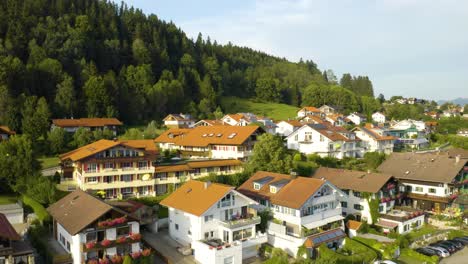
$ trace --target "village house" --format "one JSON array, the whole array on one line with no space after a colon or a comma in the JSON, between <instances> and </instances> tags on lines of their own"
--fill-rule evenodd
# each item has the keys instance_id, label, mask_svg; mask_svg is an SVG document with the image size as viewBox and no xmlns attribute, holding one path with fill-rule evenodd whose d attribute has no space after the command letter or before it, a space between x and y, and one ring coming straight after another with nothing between
<instances>
[{"instance_id":1,"label":"village house","mask_svg":"<svg viewBox=\"0 0 468 264\"><path fill-rule=\"evenodd\" d=\"M204 126L211 126L226 125L230 125L226 123L225 123L221 120L214 120L202 119L194 124L193 127Z\"/></svg>"},{"instance_id":2,"label":"village house","mask_svg":"<svg viewBox=\"0 0 468 264\"><path fill-rule=\"evenodd\" d=\"M60 155L61 164L63 172L63 183L70 182L82 190L98 190L105 191L107 198L122 198L146 196L151 196L155 195L154 183L153 178L155 169L153 163L159 155L157 148L152 140L105 140L103 139L74 150L64 154Z\"/></svg>"},{"instance_id":3,"label":"village house","mask_svg":"<svg viewBox=\"0 0 468 264\"><path fill-rule=\"evenodd\" d=\"M26 242L22 240L21 236L17 233L12 225L4 214L0 213L0 263L5 264L16 264L20 263L29 264L35 264L34 249Z\"/></svg>"},{"instance_id":4,"label":"village house","mask_svg":"<svg viewBox=\"0 0 468 264\"><path fill-rule=\"evenodd\" d=\"M76 190L48 207L47 210L50 214L53 220L53 236L64 250L71 255L74 264L79 264L86 263L91 260L98 260L107 257L111 257L115 255L123 255L141 251L140 242L141 238L139 222L134 219L124 211L112 206L97 198L81 190Z\"/></svg>"},{"instance_id":5,"label":"village house","mask_svg":"<svg viewBox=\"0 0 468 264\"><path fill-rule=\"evenodd\" d=\"M297 116L298 118L302 118L309 115L321 117L325 115L318 109L318 108L310 106L305 106L307 107L304 107L299 110L298 109Z\"/></svg>"},{"instance_id":6,"label":"village house","mask_svg":"<svg viewBox=\"0 0 468 264\"><path fill-rule=\"evenodd\" d=\"M264 130L268 133L274 134L275 132L276 125L273 120L267 117L262 116L258 116L252 113L239 113L235 114L228 114L224 116L221 120L223 123L233 126L244 126L251 125L256 123L263 126Z\"/></svg>"},{"instance_id":7,"label":"village house","mask_svg":"<svg viewBox=\"0 0 468 264\"><path fill-rule=\"evenodd\" d=\"M427 211L440 212L447 208L457 196L460 189L468 186L468 173L467 160L459 156L453 157L446 152L418 153L409 152L405 153L393 153L377 168L380 172L393 175L402 184L400 191L407 192L407 196L401 202L416 209L421 209Z\"/></svg>"},{"instance_id":8,"label":"village house","mask_svg":"<svg viewBox=\"0 0 468 264\"><path fill-rule=\"evenodd\" d=\"M361 154L361 149L358 145L359 139L356 138L355 134L339 127L326 126L325 124L307 124L296 130L286 137L287 145L288 149L293 149L305 154L317 154L323 157L334 157L341 159L344 157L359 157Z\"/></svg>"},{"instance_id":9,"label":"village house","mask_svg":"<svg viewBox=\"0 0 468 264\"><path fill-rule=\"evenodd\" d=\"M433 119L438 120L440 118L440 114L438 112L434 111L429 111L431 112L425 112L424 115L431 117Z\"/></svg>"},{"instance_id":10,"label":"village house","mask_svg":"<svg viewBox=\"0 0 468 264\"><path fill-rule=\"evenodd\" d=\"M256 226L261 220L253 206L257 203L234 189L234 187L222 184L192 180L187 182L166 198L160 204L169 208L169 233L170 237L187 248L192 248L195 259L200 263L213 264L222 264L226 263L241 264L243 259L255 257L260 245L267 242L267 235L256 231Z\"/></svg>"},{"instance_id":11,"label":"village house","mask_svg":"<svg viewBox=\"0 0 468 264\"><path fill-rule=\"evenodd\" d=\"M7 126L0 126L0 141L4 140L8 140L11 136L16 134L16 132L12 130Z\"/></svg>"},{"instance_id":12,"label":"village house","mask_svg":"<svg viewBox=\"0 0 468 264\"><path fill-rule=\"evenodd\" d=\"M331 183L325 180L274 173L262 171L258 171L238 188L238 191L259 203L259 210L269 209L273 215L273 219L267 223L268 243L274 247L283 249L291 256L296 257L299 247L305 246L313 259L317 256L317 248L324 243L330 248L336 249L340 247L345 236L343 222L342 209L340 201L346 195Z\"/></svg>"},{"instance_id":13,"label":"village house","mask_svg":"<svg viewBox=\"0 0 468 264\"><path fill-rule=\"evenodd\" d=\"M321 110L319 111L326 115L331 114L338 114L342 109L342 107L336 106L327 105L323 105L317 109Z\"/></svg>"},{"instance_id":14,"label":"village house","mask_svg":"<svg viewBox=\"0 0 468 264\"><path fill-rule=\"evenodd\" d=\"M287 121L281 121L276 124L276 134L280 135L285 137L289 135L296 130L304 125L305 124L297 120L289 120Z\"/></svg>"},{"instance_id":15,"label":"village house","mask_svg":"<svg viewBox=\"0 0 468 264\"><path fill-rule=\"evenodd\" d=\"M352 122L341 114L329 114L325 116L325 121L329 122L330 123L334 126L343 126L348 124Z\"/></svg>"},{"instance_id":16,"label":"village house","mask_svg":"<svg viewBox=\"0 0 468 264\"><path fill-rule=\"evenodd\" d=\"M367 120L367 118L362 114L355 112L347 116L348 119L351 120L352 123L356 125L360 125L361 123L365 123Z\"/></svg>"},{"instance_id":17,"label":"village house","mask_svg":"<svg viewBox=\"0 0 468 264\"><path fill-rule=\"evenodd\" d=\"M238 114L227 114L220 120L224 123L233 126L245 126L249 125L252 121L246 116L240 113L236 113Z\"/></svg>"},{"instance_id":18,"label":"village house","mask_svg":"<svg viewBox=\"0 0 468 264\"><path fill-rule=\"evenodd\" d=\"M170 129L166 131L159 136L155 140L161 150L170 150L177 151L181 156L193 159L197 158L228 159L234 159L245 160L252 155L253 146L260 134L264 133L263 129L258 126L252 125L247 126L202 126L191 129Z\"/></svg>"},{"instance_id":19,"label":"village house","mask_svg":"<svg viewBox=\"0 0 468 264\"><path fill-rule=\"evenodd\" d=\"M384 214L390 211L394 206L396 201L402 197L397 188L397 181L389 174L377 173L321 167L314 172L313 178L327 180L347 194L341 201L341 205L343 212L343 216L353 215L356 220L366 222L369 224L377 224L372 222L379 219L379 215L372 216L370 202L374 199L378 201L378 214Z\"/></svg>"},{"instance_id":20,"label":"village house","mask_svg":"<svg viewBox=\"0 0 468 264\"><path fill-rule=\"evenodd\" d=\"M113 135L117 135L118 128L123 125L122 122L115 118L80 118L78 119L52 119L52 129L56 127L62 128L67 132L71 133L75 133L79 128L84 128L92 131L97 130L102 130L106 129L112 131Z\"/></svg>"},{"instance_id":21,"label":"village house","mask_svg":"<svg viewBox=\"0 0 468 264\"><path fill-rule=\"evenodd\" d=\"M373 122L380 124L387 122L386 121L386 117L383 113L379 112L376 112L372 114L372 118Z\"/></svg>"},{"instance_id":22,"label":"village house","mask_svg":"<svg viewBox=\"0 0 468 264\"><path fill-rule=\"evenodd\" d=\"M327 122L321 117L323 116L313 115L307 115L298 119L301 123L306 124L323 124Z\"/></svg>"},{"instance_id":23,"label":"village house","mask_svg":"<svg viewBox=\"0 0 468 264\"><path fill-rule=\"evenodd\" d=\"M461 128L463 129L458 129L457 131L457 135L460 136L464 137L468 137L468 128Z\"/></svg>"},{"instance_id":24,"label":"village house","mask_svg":"<svg viewBox=\"0 0 468 264\"><path fill-rule=\"evenodd\" d=\"M179 113L181 114L170 114L166 116L163 120L165 126L169 128L190 128L194 126L195 122L195 121L190 114L185 114Z\"/></svg>"},{"instance_id":25,"label":"village house","mask_svg":"<svg viewBox=\"0 0 468 264\"><path fill-rule=\"evenodd\" d=\"M409 120L402 120L395 123L386 131L388 135L396 137L398 139L393 143L397 146L407 146L414 149L418 149L426 147L429 145L429 141L425 137L429 132L425 122L423 121L412 120L408 119Z\"/></svg>"},{"instance_id":26,"label":"village house","mask_svg":"<svg viewBox=\"0 0 468 264\"><path fill-rule=\"evenodd\" d=\"M380 128L374 126L370 124L367 124L363 127L356 127L350 131L355 133L357 137L361 140L361 146L364 152L378 152L382 153L389 154L393 152L395 137L386 135L386 131Z\"/></svg>"}]
</instances>

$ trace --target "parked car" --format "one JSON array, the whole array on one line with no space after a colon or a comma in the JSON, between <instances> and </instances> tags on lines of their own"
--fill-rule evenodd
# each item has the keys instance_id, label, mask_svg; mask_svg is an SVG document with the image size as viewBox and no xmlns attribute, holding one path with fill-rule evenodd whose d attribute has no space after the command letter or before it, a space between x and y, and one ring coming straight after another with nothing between
<instances>
[{"instance_id":1,"label":"parked car","mask_svg":"<svg viewBox=\"0 0 468 264\"><path fill-rule=\"evenodd\" d=\"M463 245L467 245L468 243L468 238L466 239L462 237L457 237L452 240L457 241L463 244Z\"/></svg>"},{"instance_id":2,"label":"parked car","mask_svg":"<svg viewBox=\"0 0 468 264\"><path fill-rule=\"evenodd\" d=\"M427 248L419 248L414 251L416 251L421 254L428 256L437 256L437 252L435 250L425 247Z\"/></svg>"},{"instance_id":3,"label":"parked car","mask_svg":"<svg viewBox=\"0 0 468 264\"><path fill-rule=\"evenodd\" d=\"M438 256L446 258L445 257L451 256L450 255L449 251L441 247L429 246L427 247L425 248L427 248L435 250L438 254Z\"/></svg>"},{"instance_id":4,"label":"parked car","mask_svg":"<svg viewBox=\"0 0 468 264\"><path fill-rule=\"evenodd\" d=\"M460 241L451 240L447 240L445 241L453 244L454 244L457 249L458 250L462 249L464 247L463 243L459 242Z\"/></svg>"},{"instance_id":5,"label":"parked car","mask_svg":"<svg viewBox=\"0 0 468 264\"><path fill-rule=\"evenodd\" d=\"M437 246L444 247L451 253L453 253L457 251L458 250L456 246L452 243L445 241L439 241L437 242L429 245L432 246Z\"/></svg>"}]
</instances>

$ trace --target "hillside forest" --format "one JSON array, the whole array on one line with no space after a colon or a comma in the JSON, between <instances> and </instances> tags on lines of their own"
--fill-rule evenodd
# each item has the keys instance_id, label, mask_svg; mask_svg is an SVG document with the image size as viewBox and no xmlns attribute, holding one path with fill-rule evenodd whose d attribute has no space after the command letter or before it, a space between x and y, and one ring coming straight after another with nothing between
<instances>
[{"instance_id":1,"label":"hillside forest","mask_svg":"<svg viewBox=\"0 0 468 264\"><path fill-rule=\"evenodd\" d=\"M244 47L239 47L232 44L222 45L199 34L196 40L188 38L184 32L173 23L160 20L156 15L145 15L141 10L107 1L93 0L0 0L0 123L14 130L39 137L47 133L50 118L107 117L117 117L127 124L142 124L163 118L167 113L188 112L199 118L213 117L214 110L226 111L230 109L219 109L220 99L226 96L234 96L253 99L258 101L283 103L296 106L330 104L344 106L344 111L372 111L380 108L380 101L374 98L372 83L368 77L344 74L339 80L331 70L321 71L312 60L301 60L296 63Z\"/></svg>"}]
</instances>

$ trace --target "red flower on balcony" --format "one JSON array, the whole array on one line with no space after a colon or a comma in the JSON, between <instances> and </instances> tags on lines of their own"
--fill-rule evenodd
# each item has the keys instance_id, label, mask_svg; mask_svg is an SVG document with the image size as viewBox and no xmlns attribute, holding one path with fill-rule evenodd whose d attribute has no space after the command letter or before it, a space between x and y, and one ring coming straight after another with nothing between
<instances>
[{"instance_id":1,"label":"red flower on balcony","mask_svg":"<svg viewBox=\"0 0 468 264\"><path fill-rule=\"evenodd\" d=\"M87 245L85 245L87 249L90 249L95 247L96 243L97 242L92 241L87 243L85 244Z\"/></svg>"},{"instance_id":2,"label":"red flower on balcony","mask_svg":"<svg viewBox=\"0 0 468 264\"><path fill-rule=\"evenodd\" d=\"M141 257L141 252L135 252L130 254L133 259L137 259Z\"/></svg>"},{"instance_id":3,"label":"red flower on balcony","mask_svg":"<svg viewBox=\"0 0 468 264\"><path fill-rule=\"evenodd\" d=\"M452 194L452 196L451 194L449 198L452 200L455 200L458 196L458 194Z\"/></svg>"},{"instance_id":4,"label":"red flower on balcony","mask_svg":"<svg viewBox=\"0 0 468 264\"><path fill-rule=\"evenodd\" d=\"M111 243L111 241L107 239L105 239L99 243L104 247L108 247Z\"/></svg>"},{"instance_id":5,"label":"red flower on balcony","mask_svg":"<svg viewBox=\"0 0 468 264\"><path fill-rule=\"evenodd\" d=\"M121 256L116 254L117 255L112 256L111 261L113 264L118 264L122 263L123 260Z\"/></svg>"},{"instance_id":6,"label":"red flower on balcony","mask_svg":"<svg viewBox=\"0 0 468 264\"><path fill-rule=\"evenodd\" d=\"M145 249L142 251L142 255L146 257L150 255L151 253L151 249Z\"/></svg>"},{"instance_id":7,"label":"red flower on balcony","mask_svg":"<svg viewBox=\"0 0 468 264\"><path fill-rule=\"evenodd\" d=\"M134 241L137 241L141 239L141 234L137 233L132 233L128 236Z\"/></svg>"},{"instance_id":8,"label":"red flower on balcony","mask_svg":"<svg viewBox=\"0 0 468 264\"><path fill-rule=\"evenodd\" d=\"M221 250L223 247L222 246L218 246L217 249L217 250Z\"/></svg>"},{"instance_id":9,"label":"red flower on balcony","mask_svg":"<svg viewBox=\"0 0 468 264\"><path fill-rule=\"evenodd\" d=\"M122 237L124 236L120 237L116 239L116 243L121 244L121 243L125 243L126 241L126 237Z\"/></svg>"},{"instance_id":10,"label":"red flower on balcony","mask_svg":"<svg viewBox=\"0 0 468 264\"><path fill-rule=\"evenodd\" d=\"M126 218L127 217L121 217L119 218L113 219L112 221L113 225L118 225L123 224L127 221Z\"/></svg>"},{"instance_id":11,"label":"red flower on balcony","mask_svg":"<svg viewBox=\"0 0 468 264\"><path fill-rule=\"evenodd\" d=\"M98 227L103 228L109 226L109 223L106 221L100 221L102 222L98 222Z\"/></svg>"}]
</instances>

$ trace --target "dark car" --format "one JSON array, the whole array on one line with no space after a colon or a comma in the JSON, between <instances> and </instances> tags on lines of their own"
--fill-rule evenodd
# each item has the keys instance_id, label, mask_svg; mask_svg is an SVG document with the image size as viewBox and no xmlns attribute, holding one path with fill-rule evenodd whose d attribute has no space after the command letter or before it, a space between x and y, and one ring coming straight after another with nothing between
<instances>
[{"instance_id":1,"label":"dark car","mask_svg":"<svg viewBox=\"0 0 468 264\"><path fill-rule=\"evenodd\" d=\"M458 249L456 245L455 244L444 240L445 241L440 241L436 242L436 244L443 245L445 245L449 247L451 253L457 251Z\"/></svg>"},{"instance_id":2,"label":"dark car","mask_svg":"<svg viewBox=\"0 0 468 264\"><path fill-rule=\"evenodd\" d=\"M429 256L438 256L437 252L435 250L428 248L419 248L415 250L417 251L417 252L424 255Z\"/></svg>"},{"instance_id":3,"label":"dark car","mask_svg":"<svg viewBox=\"0 0 468 264\"><path fill-rule=\"evenodd\" d=\"M455 246L451 244L447 244L439 242L435 242L437 243L433 243L429 245L432 246L441 247L447 250L451 253L455 252L456 251L456 247Z\"/></svg>"},{"instance_id":4,"label":"dark car","mask_svg":"<svg viewBox=\"0 0 468 264\"><path fill-rule=\"evenodd\" d=\"M467 245L468 243L468 239L464 239L463 237L457 237L452 240L457 241L463 244L463 245Z\"/></svg>"},{"instance_id":5,"label":"dark car","mask_svg":"<svg viewBox=\"0 0 468 264\"><path fill-rule=\"evenodd\" d=\"M459 242L460 241L451 240L447 240L445 241L453 244L454 244L457 249L459 250L463 248L464 247L463 243Z\"/></svg>"}]
</instances>

